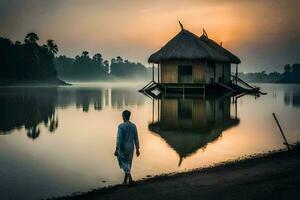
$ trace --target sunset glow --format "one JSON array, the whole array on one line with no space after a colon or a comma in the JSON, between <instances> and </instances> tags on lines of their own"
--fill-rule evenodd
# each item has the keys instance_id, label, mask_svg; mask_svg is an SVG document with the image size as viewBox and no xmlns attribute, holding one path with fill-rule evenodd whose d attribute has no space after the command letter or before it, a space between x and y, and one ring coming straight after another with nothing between
<instances>
[{"instance_id":1,"label":"sunset glow","mask_svg":"<svg viewBox=\"0 0 300 200\"><path fill-rule=\"evenodd\" d=\"M59 44L60 54L73 56L87 50L92 53L101 52L105 57L110 58L118 55L141 62L146 63L149 55L160 48L180 30L177 20L181 20L185 28L198 35L202 35L202 28L206 30L209 36L218 42L222 42L225 47L231 50L242 58L242 71L254 71L262 66L270 70L276 69L281 70L283 64L297 61L300 39L300 29L296 22L299 17L299 4L296 0L280 1L263 0L259 1L235 1L231 0L221 1L161 1L157 0L149 2L145 1L98 1L94 0L88 1L71 0L59 1L39 1L31 0L34 4L20 2L14 0L7 3L0 1L1 14L0 23L1 27L0 34L4 36L8 36L15 40L23 40L24 35L30 31L35 31L42 36L42 41L52 37Z\"/></svg>"}]
</instances>

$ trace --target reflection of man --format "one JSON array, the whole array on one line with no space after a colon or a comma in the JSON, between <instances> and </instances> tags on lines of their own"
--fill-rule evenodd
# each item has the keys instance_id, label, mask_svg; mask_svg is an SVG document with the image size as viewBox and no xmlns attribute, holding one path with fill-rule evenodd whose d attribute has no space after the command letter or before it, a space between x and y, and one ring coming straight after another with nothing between
<instances>
[{"instance_id":1,"label":"reflection of man","mask_svg":"<svg viewBox=\"0 0 300 200\"><path fill-rule=\"evenodd\" d=\"M139 149L139 143L137 131L135 124L129 121L131 113L127 110L124 110L122 114L123 120L124 122L119 125L118 128L117 138L116 149L114 155L117 156L120 168L124 169L125 175L123 183L124 184L126 184L129 179L129 184L132 184L133 182L131 174L131 168L133 156L134 148L134 144L136 148L136 152L137 158L140 154Z\"/></svg>"}]
</instances>

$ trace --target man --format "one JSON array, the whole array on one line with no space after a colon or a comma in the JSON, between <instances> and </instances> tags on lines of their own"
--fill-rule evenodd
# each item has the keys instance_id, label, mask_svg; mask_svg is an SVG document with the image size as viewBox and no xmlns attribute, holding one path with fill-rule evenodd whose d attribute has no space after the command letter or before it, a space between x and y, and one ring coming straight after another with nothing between
<instances>
[{"instance_id":1,"label":"man","mask_svg":"<svg viewBox=\"0 0 300 200\"><path fill-rule=\"evenodd\" d=\"M136 149L136 152L137 158L140 154L139 147L139 143L137 131L135 124L129 121L131 113L127 110L124 110L122 114L123 120L124 122L119 125L118 128L117 136L116 149L114 155L117 156L119 165L123 170L125 173L123 184L127 184L127 180L131 186L133 184L133 180L131 174L131 169L134 150L134 145Z\"/></svg>"}]
</instances>

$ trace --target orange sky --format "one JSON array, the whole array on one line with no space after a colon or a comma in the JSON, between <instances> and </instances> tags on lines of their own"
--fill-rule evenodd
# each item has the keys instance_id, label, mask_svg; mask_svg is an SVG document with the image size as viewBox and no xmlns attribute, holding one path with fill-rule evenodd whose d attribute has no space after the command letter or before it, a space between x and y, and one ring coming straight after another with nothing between
<instances>
[{"instance_id":1,"label":"orange sky","mask_svg":"<svg viewBox=\"0 0 300 200\"><path fill-rule=\"evenodd\" d=\"M202 0L155 0L149 1L131 0L127 1L117 0L112 1L92 0L29 0L25 2L20 0L0 0L0 35L15 40L23 40L25 34L30 31L35 31L41 36L42 42L49 38L53 39L59 44L60 53L72 56L79 54L85 49L92 53L101 52L105 58L109 59L119 55L135 61L146 63L148 56L162 46L180 30L177 20L181 20L185 28L199 35L202 34L202 27L206 30L210 38L222 43L225 47L230 49L242 59L242 71L255 71L264 69L268 71L281 70L283 64L289 63L300 62L300 27L297 22L300 17L300 3L296 0L281 1L277 0L242 0L238 1L232 0Z\"/></svg>"}]
</instances>

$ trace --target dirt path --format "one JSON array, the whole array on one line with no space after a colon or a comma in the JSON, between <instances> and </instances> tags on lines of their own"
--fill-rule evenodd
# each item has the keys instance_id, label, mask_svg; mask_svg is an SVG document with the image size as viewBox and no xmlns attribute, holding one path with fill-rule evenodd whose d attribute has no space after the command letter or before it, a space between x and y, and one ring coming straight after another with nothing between
<instances>
[{"instance_id":1,"label":"dirt path","mask_svg":"<svg viewBox=\"0 0 300 200\"><path fill-rule=\"evenodd\" d=\"M292 152L281 152L259 158L249 159L212 168L168 176L157 177L143 181L138 182L136 186L132 187L124 186L117 186L83 194L77 196L62 198L65 199L87 199L100 200L105 199L112 200L117 199L148 200L185 199L183 200L196 199L286 199L300 199L300 150L295 150Z\"/></svg>"}]
</instances>

